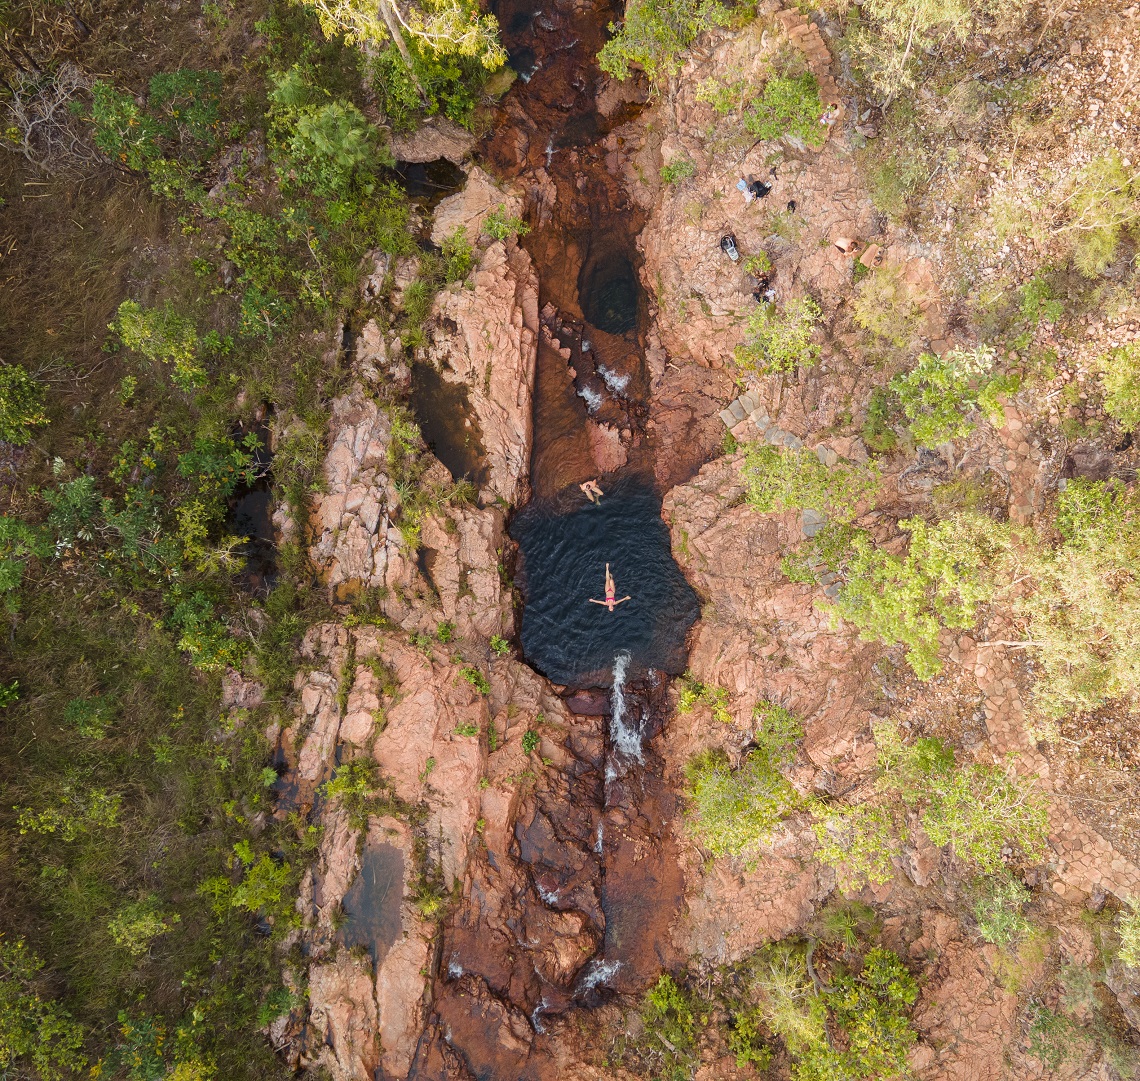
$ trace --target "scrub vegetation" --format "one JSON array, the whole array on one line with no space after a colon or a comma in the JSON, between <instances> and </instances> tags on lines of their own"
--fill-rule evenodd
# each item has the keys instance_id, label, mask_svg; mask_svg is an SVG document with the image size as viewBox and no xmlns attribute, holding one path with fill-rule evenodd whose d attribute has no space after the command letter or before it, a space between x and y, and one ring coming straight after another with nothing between
<instances>
[{"instance_id":1,"label":"scrub vegetation","mask_svg":"<svg viewBox=\"0 0 1140 1081\"><path fill-rule=\"evenodd\" d=\"M328 610L298 548L283 546L268 583L250 576L250 549L231 518L235 501L253 488L267 489L303 523L308 494L320 486L328 403L345 386L345 364L333 332L344 312L356 309L365 256L419 256L407 198L398 184L385 130L409 129L434 112L473 126L486 77L504 62L494 19L458 2L399 9L394 31L375 6L348 1L307 7L282 0L208 4L175 13L164 4L66 6L34 0L2 9L0 197L8 223L0 306L0 438L3 442L0 580L6 647L0 663L0 898L0 1074L49 1079L83 1076L191 1081L287 1076L262 1032L301 1001L282 982L282 941L297 925L296 888L321 836L299 816L273 815L277 775L263 731L288 705L301 633ZM348 761L328 784L327 798L342 801L357 818L392 801L364 764ZM471 241L459 235L421 261L423 295L471 271ZM222 710L222 673L230 667L263 682L269 697L258 708ZM396 479L413 484L423 441L398 409ZM428 864L419 876L426 904L440 906ZM406 499L409 532L421 501ZM523 224L499 220L505 236Z\"/></svg>"}]
</instances>

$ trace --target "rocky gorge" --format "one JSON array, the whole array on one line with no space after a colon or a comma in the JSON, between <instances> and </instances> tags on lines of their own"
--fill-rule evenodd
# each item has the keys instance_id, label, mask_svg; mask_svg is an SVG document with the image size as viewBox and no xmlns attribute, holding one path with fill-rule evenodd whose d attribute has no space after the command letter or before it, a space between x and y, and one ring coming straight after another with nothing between
<instances>
[{"instance_id":1,"label":"rocky gorge","mask_svg":"<svg viewBox=\"0 0 1140 1081\"><path fill-rule=\"evenodd\" d=\"M872 791L877 751L871 724L892 716L916 736L949 735L975 763L1006 762L1045 793L1050 825L1048 851L1032 873L1036 902L1049 929L1016 973L959 916L964 873L952 853L913 829L889 881L851 891L876 911L880 940L921 975L908 1068L921 1079L1113 1077L1098 1048L1055 1070L1025 1048L1019 1018L1024 999L1045 992L1049 970L1093 956L1094 939L1081 912L1140 894L1136 839L1090 819L1039 746L1026 715L1030 678L994 616L987 637L943 635L944 672L930 685L908 676L893 653L827 611L834 590L788 579L780 560L820 527L809 512L760 512L746 501L743 443L811 449L827 465L868 461L859 413L881 375L856 360L849 318L853 260L834 241L862 237L921 299L920 337L937 355L969 340L971 329L939 300L939 254L878 214L850 152L854 128L841 117L820 148L786 146L774 168L768 142L724 151L708 145L714 111L695 89L719 70L747 74L781 49L796 49L831 83L832 58L817 25L768 3L746 28L707 34L666 97L604 75L593 62L612 12L603 2L568 0L540 13L504 2L496 10L516 69L530 71L503 99L495 127L470 150L464 187L435 207L430 239L437 245L461 228L476 244L473 274L436 296L424 344L411 358L373 322L356 337L350 388L332 404L322 492L314 496L307 554L343 617L308 630L294 687L297 712L267 733L286 763L278 814L299 808L322 828L319 854L304 878L287 980L308 992L305 1005L273 1023L271 1041L295 1068L322 1067L338 1081L633 1077L611 1049L639 1036L635 1000L666 970L704 978L808 927L840 887L834 869L818 861L809 815L788 815L752 863L714 856L695 840L684 816L685 764L712 749L739 764L757 741L756 707L775 701L803 720L803 737L782 773L801 796ZM528 501L566 507L590 477L606 488L634 476L656 492L674 559L701 605L686 642L688 678L725 696L679 709L680 687L662 671L604 674L578 685L553 684L530 667L520 641L519 557L508 526ZM1058 481L1064 458L1026 440L1028 422L1011 399L1004 418L954 450L881 456L878 504L857 519L886 544L899 543L898 522L928 506L936 483L1001 473L1004 517L1029 520ZM830 327L818 366L799 379L735 371L731 361L754 303L752 278L717 243L730 230L743 252L766 251L781 298L811 293ZM404 393L413 360L462 393L463 413L449 418L471 450L473 499L449 498L464 466L425 453L414 543L402 529L411 497L396 472L402 436L385 404ZM1117 963L1109 1005L1132 1049L1140 1022L1140 981ZM758 1075L710 1037L693 1075L705 1081ZM363 804L329 794L329 783L354 762L374 771L375 791ZM772 170L768 202L743 202L736 178ZM660 180L662 166L682 158L699 163L698 178L678 187ZM528 234L495 239L485 224L492 213L527 221ZM362 595L376 599L366 616L349 608ZM391 278L380 269L381 293L394 303Z\"/></svg>"}]
</instances>

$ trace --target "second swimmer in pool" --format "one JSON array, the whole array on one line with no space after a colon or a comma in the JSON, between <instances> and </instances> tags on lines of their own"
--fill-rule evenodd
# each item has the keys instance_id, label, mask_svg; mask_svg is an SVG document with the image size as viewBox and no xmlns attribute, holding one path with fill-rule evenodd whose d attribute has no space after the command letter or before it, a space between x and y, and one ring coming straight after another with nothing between
<instances>
[{"instance_id":1,"label":"second swimmer in pool","mask_svg":"<svg viewBox=\"0 0 1140 1081\"><path fill-rule=\"evenodd\" d=\"M616 593L616 589L614 580L610 572L610 567L607 562L605 574L605 599L601 600L590 598L588 602L606 606L612 614L615 606L631 599L628 595L620 599L615 599Z\"/></svg>"}]
</instances>

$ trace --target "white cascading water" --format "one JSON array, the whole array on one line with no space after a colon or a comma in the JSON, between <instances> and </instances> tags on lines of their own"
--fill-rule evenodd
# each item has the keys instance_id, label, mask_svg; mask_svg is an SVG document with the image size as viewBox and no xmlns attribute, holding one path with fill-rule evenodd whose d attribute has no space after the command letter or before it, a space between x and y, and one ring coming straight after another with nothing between
<instances>
[{"instance_id":1,"label":"white cascading water","mask_svg":"<svg viewBox=\"0 0 1140 1081\"><path fill-rule=\"evenodd\" d=\"M622 965L622 961L604 961L596 959L590 962L579 981L578 989L581 994L606 983L615 975Z\"/></svg>"},{"instance_id":2,"label":"white cascading water","mask_svg":"<svg viewBox=\"0 0 1140 1081\"><path fill-rule=\"evenodd\" d=\"M626 719L627 705L624 694L625 678L630 660L630 653L622 651L614 658L613 673L612 711L610 730L611 743L618 753L628 758L634 758L641 762L643 758L639 726L630 725Z\"/></svg>"}]
</instances>

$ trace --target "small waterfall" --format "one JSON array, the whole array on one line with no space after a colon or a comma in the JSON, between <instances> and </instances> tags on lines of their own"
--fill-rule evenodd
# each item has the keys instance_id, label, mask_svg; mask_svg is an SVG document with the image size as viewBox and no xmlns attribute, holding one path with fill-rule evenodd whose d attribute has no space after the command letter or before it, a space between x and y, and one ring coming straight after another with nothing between
<instances>
[{"instance_id":1,"label":"small waterfall","mask_svg":"<svg viewBox=\"0 0 1140 1081\"><path fill-rule=\"evenodd\" d=\"M602 364L597 364L596 369L611 393L616 397L624 397L630 380L629 374L620 374Z\"/></svg>"},{"instance_id":2,"label":"small waterfall","mask_svg":"<svg viewBox=\"0 0 1140 1081\"><path fill-rule=\"evenodd\" d=\"M622 961L604 961L596 959L591 961L584 971L580 979L578 987L578 993L586 993L601 985L607 984L622 966Z\"/></svg>"},{"instance_id":3,"label":"small waterfall","mask_svg":"<svg viewBox=\"0 0 1140 1081\"><path fill-rule=\"evenodd\" d=\"M626 721L627 704L624 692L625 679L631 657L629 653L623 650L614 657L613 669L612 713L610 727L610 734L612 745L618 753L628 758L635 758L639 763L643 761L640 730L640 725L636 722L632 725Z\"/></svg>"},{"instance_id":4,"label":"small waterfall","mask_svg":"<svg viewBox=\"0 0 1140 1081\"><path fill-rule=\"evenodd\" d=\"M602 394L587 385L577 391L578 395L583 398L586 404L588 413L595 413L604 401Z\"/></svg>"}]
</instances>

